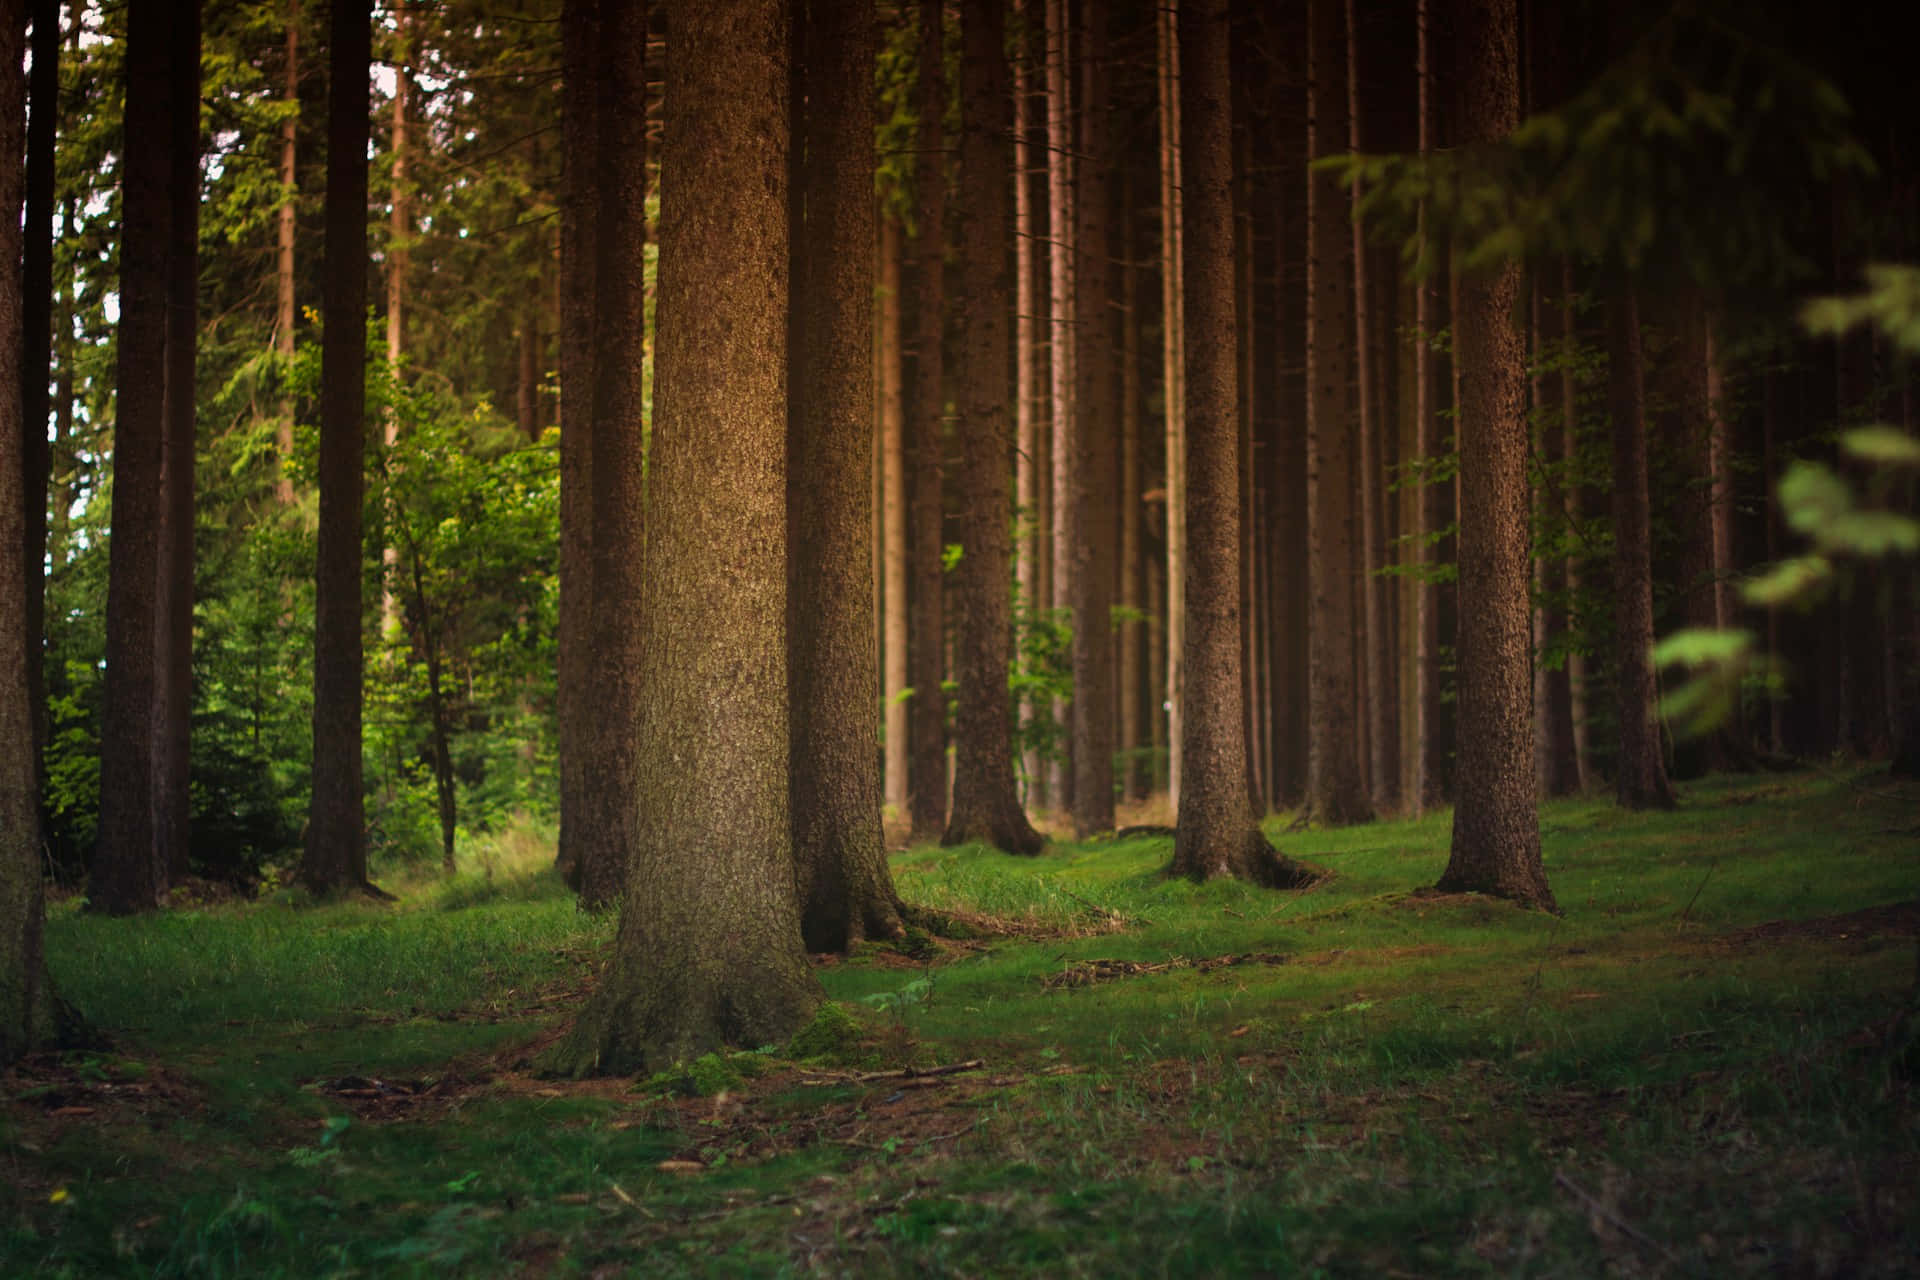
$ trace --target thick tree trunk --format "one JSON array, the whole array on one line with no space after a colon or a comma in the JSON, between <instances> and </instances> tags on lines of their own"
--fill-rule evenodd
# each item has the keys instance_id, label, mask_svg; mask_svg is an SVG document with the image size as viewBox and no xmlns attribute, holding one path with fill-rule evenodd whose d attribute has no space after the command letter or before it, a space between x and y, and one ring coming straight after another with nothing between
<instances>
[{"instance_id":1,"label":"thick tree trunk","mask_svg":"<svg viewBox=\"0 0 1920 1280\"><path fill-rule=\"evenodd\" d=\"M1145 799L1151 787L1151 774L1145 754L1149 746L1142 731L1143 717L1157 717L1157 706L1143 708L1145 638L1139 617L1150 609L1145 602L1141 529L1143 480L1139 364L1140 358L1139 269L1133 258L1131 186L1122 200L1122 240L1117 258L1121 278L1120 429L1119 545L1118 592L1124 620L1117 634L1118 651L1119 749L1125 764L1122 783L1125 797L1133 802Z\"/></svg>"},{"instance_id":2,"label":"thick tree trunk","mask_svg":"<svg viewBox=\"0 0 1920 1280\"><path fill-rule=\"evenodd\" d=\"M319 481L320 503L316 576L312 799L300 880L317 894L368 889L362 791L362 531L365 394L365 316L367 284L367 150L370 132L368 83L372 16L368 0L334 0L331 23Z\"/></svg>"},{"instance_id":3,"label":"thick tree trunk","mask_svg":"<svg viewBox=\"0 0 1920 1280\"><path fill-rule=\"evenodd\" d=\"M1529 531L1531 507L1527 470L1528 436L1524 340L1513 322L1521 278L1517 263L1462 278L1455 320L1456 359L1462 386L1459 423L1462 504L1459 549L1459 687L1456 801L1449 862L1437 885L1442 891L1486 893L1550 910L1557 909L1542 866L1533 750ZM1464 0L1460 7L1462 144L1494 145L1516 128L1519 118L1518 16L1515 0Z\"/></svg>"},{"instance_id":4,"label":"thick tree trunk","mask_svg":"<svg viewBox=\"0 0 1920 1280\"><path fill-rule=\"evenodd\" d=\"M44 782L44 755L49 729L44 660L46 557L48 546L47 496L52 462L47 433L55 290L53 284L53 215L61 33L59 0L32 0L31 112L26 131L24 242L21 255L22 303L20 368L26 600L21 616L26 629L32 755L35 778Z\"/></svg>"},{"instance_id":5,"label":"thick tree trunk","mask_svg":"<svg viewBox=\"0 0 1920 1280\"><path fill-rule=\"evenodd\" d=\"M867 332L874 286L869 246L874 236L872 71L876 39L872 8L828 0L801 0L794 18L788 430L788 644L791 695L789 764L793 851L803 939L811 951L846 951L863 940L898 936L904 928L886 860L881 823L882 781L873 749L874 664L867 648L872 605L867 576L872 381L867 363ZM904 544L904 510L888 512L888 679L905 683ZM904 792L906 721L904 705L889 697L888 757ZM889 493L898 508L901 463L891 459Z\"/></svg>"},{"instance_id":6,"label":"thick tree trunk","mask_svg":"<svg viewBox=\"0 0 1920 1280\"><path fill-rule=\"evenodd\" d=\"M1083 483L1079 473L1080 407L1076 402L1079 307L1076 299L1077 237L1074 128L1075 113L1071 27L1072 6L1068 0L1046 0L1046 35L1049 310L1051 492L1050 609L1070 617L1077 637L1080 621L1073 613L1080 595ZM1048 799L1055 810L1072 811L1073 803L1076 691L1052 700L1051 720L1062 732L1055 755L1045 763Z\"/></svg>"},{"instance_id":7,"label":"thick tree trunk","mask_svg":"<svg viewBox=\"0 0 1920 1280\"><path fill-rule=\"evenodd\" d=\"M164 398L153 394L166 377L166 321L171 220L172 140L168 112L170 7L156 0L136 0L128 6L126 53L126 144L122 169L122 240L111 526L106 622L106 669L101 741L99 825L89 896L90 908L118 915L158 908L167 890L167 868L160 845L155 788L159 727L154 720L157 673L155 657L159 575Z\"/></svg>"},{"instance_id":8,"label":"thick tree trunk","mask_svg":"<svg viewBox=\"0 0 1920 1280\"><path fill-rule=\"evenodd\" d=\"M591 521L589 636L590 709L577 739L585 764L583 810L589 821L576 844L580 904L586 909L607 909L619 903L634 853L640 796L636 788L638 701L645 674L634 620L643 606L642 560L646 496L644 397L647 140L645 135L647 6L638 2L603 5L594 45L595 197L593 260L592 453L587 502Z\"/></svg>"},{"instance_id":9,"label":"thick tree trunk","mask_svg":"<svg viewBox=\"0 0 1920 1280\"><path fill-rule=\"evenodd\" d=\"M920 179L918 183L919 275L914 404L908 449L909 557L908 682L913 691L909 704L908 806L915 841L937 840L946 821L946 732L944 590L944 513L942 488L945 412L945 282L947 159L942 119L945 103L943 0L921 0L921 64Z\"/></svg>"},{"instance_id":10,"label":"thick tree trunk","mask_svg":"<svg viewBox=\"0 0 1920 1280\"><path fill-rule=\"evenodd\" d=\"M877 436L877 456L871 435L861 446L861 455L877 466L879 510L867 512L880 564L877 601L870 598L867 605L879 607L877 670L884 743L882 790L885 803L903 812L907 804L908 710L903 695L908 682L907 519L905 488L905 442L912 405L907 394L904 357L909 346L904 278L908 250L903 227L890 218L882 241L883 287L888 296L882 299L888 350L879 380L884 399ZM869 375L867 389L859 398L869 423L873 421L873 378ZM867 281L866 298L873 297L874 279L871 267L859 273ZM875 221L871 211L859 221L872 233ZM857 328L864 348L867 325L865 316ZM796 297L809 307L812 301L796 285ZM800 127L798 96L803 90L796 85L796 130ZM806 214L797 210L794 223L797 230ZM860 107L866 100L864 96L849 106ZM863 549L869 535L861 536Z\"/></svg>"},{"instance_id":11,"label":"thick tree trunk","mask_svg":"<svg viewBox=\"0 0 1920 1280\"><path fill-rule=\"evenodd\" d=\"M1043 356L1041 335L1048 332L1050 309L1042 305L1047 291L1038 275L1050 270L1051 256L1035 253L1045 202L1035 200L1035 156L1047 150L1035 144L1035 135L1045 136L1044 96L1035 94L1034 83L1045 84L1045 20L1035 21L1033 8L1045 0L1017 0L1016 13L1027 29L1028 55L1038 47L1039 57L1023 56L1013 59L1015 318L1015 499L1017 519L1013 552L1017 611L1033 612L1045 606L1043 560L1049 555L1042 488L1045 404L1050 398L1050 373L1045 394L1042 389ZM1029 740L1020 761L1027 805L1036 806L1046 793L1040 755ZM1032 722L1033 711L1023 699L1014 712L1024 726ZM931 105L922 97L923 124L931 118L937 130L940 110L927 114ZM929 10L943 7L938 0L922 0ZM929 51L923 44L922 65L927 67Z\"/></svg>"},{"instance_id":12,"label":"thick tree trunk","mask_svg":"<svg viewBox=\"0 0 1920 1280\"><path fill-rule=\"evenodd\" d=\"M283 193L276 214L276 310L274 345L281 362L280 379L289 379L295 348L296 303L295 280L299 82L299 0L286 0L282 101L288 113L281 127L279 175ZM283 395L279 403L276 439L279 467L275 496L283 507L291 507L297 499L288 467L293 450L295 404L291 395Z\"/></svg>"},{"instance_id":13,"label":"thick tree trunk","mask_svg":"<svg viewBox=\"0 0 1920 1280\"><path fill-rule=\"evenodd\" d=\"M1008 674L1011 658L1011 361L1008 346L1011 246L1010 158L1004 144L1010 129L1010 82L1004 46L1004 18L998 0L964 0L962 15L961 275L966 284L959 312L963 319L958 378L966 446L961 476L961 559L954 578L959 620L954 643L959 698L956 767L950 816L942 843L988 842L1014 853L1036 854L1044 843L1020 807L1014 783Z\"/></svg>"},{"instance_id":14,"label":"thick tree trunk","mask_svg":"<svg viewBox=\"0 0 1920 1280\"><path fill-rule=\"evenodd\" d=\"M156 760L155 765L155 833L161 861L171 882L187 877L190 815L189 779L194 573L194 511L198 263L200 56L199 5L195 3L176 6L171 25L168 119L170 224L166 290L166 344L163 404L159 578L156 586L155 683Z\"/></svg>"},{"instance_id":15,"label":"thick tree trunk","mask_svg":"<svg viewBox=\"0 0 1920 1280\"><path fill-rule=\"evenodd\" d=\"M676 10L668 73L680 108L668 113L663 147L679 167L661 203L657 369L660 403L651 458L641 646L649 676L640 693L639 829L612 966L552 1063L570 1074L653 1071L722 1047L776 1044L806 1022L822 997L802 947L793 883L788 787L786 484L787 397L789 25L779 0L713 0Z\"/></svg>"},{"instance_id":16,"label":"thick tree trunk","mask_svg":"<svg viewBox=\"0 0 1920 1280\"><path fill-rule=\"evenodd\" d=\"M1631 285L1621 284L1607 306L1608 398L1612 427L1614 550L1613 560L1615 681L1619 742L1616 764L1616 794L1620 805L1632 809L1673 807L1674 797L1668 782L1655 706L1655 685L1650 653L1653 641L1647 447L1638 306Z\"/></svg>"},{"instance_id":17,"label":"thick tree trunk","mask_svg":"<svg viewBox=\"0 0 1920 1280\"><path fill-rule=\"evenodd\" d=\"M1076 835L1082 839L1114 828L1115 636L1111 620L1114 594L1118 444L1115 431L1114 348L1111 336L1112 267L1109 228L1110 175L1112 170L1109 12L1104 5L1087 8L1081 51L1080 133L1075 194L1074 490L1076 499L1074 612L1071 809Z\"/></svg>"},{"instance_id":18,"label":"thick tree trunk","mask_svg":"<svg viewBox=\"0 0 1920 1280\"><path fill-rule=\"evenodd\" d=\"M55 1038L55 1002L46 977L42 948L43 910L40 825L28 676L29 658L39 639L26 628L28 598L27 525L33 516L44 520L44 502L28 503L24 443L30 431L19 394L0 394L0 617L7 620L0 628L0 1066L8 1065ZM24 175L18 158L23 154L26 87L24 81L25 5L9 0L0 6L0 164L0 262L17 263L22 251L20 221ZM12 271L0 272L0 367L17 367L21 356L24 301L20 276Z\"/></svg>"},{"instance_id":19,"label":"thick tree trunk","mask_svg":"<svg viewBox=\"0 0 1920 1280\"><path fill-rule=\"evenodd\" d=\"M1182 313L1182 244L1181 111L1178 0L1169 0L1157 9L1157 93L1160 146L1163 374L1162 395L1165 419L1166 563L1165 671L1163 697L1167 709L1168 795L1170 808L1176 815L1181 804L1186 615L1186 448L1182 416L1184 412L1184 345Z\"/></svg>"},{"instance_id":20,"label":"thick tree trunk","mask_svg":"<svg viewBox=\"0 0 1920 1280\"><path fill-rule=\"evenodd\" d=\"M1171 873L1199 880L1231 875L1272 887L1301 888L1315 882L1315 874L1277 854L1260 831L1249 804L1243 695L1240 558L1242 551L1235 296L1228 12L1225 0L1185 0L1179 16L1183 214L1185 237L1184 315L1188 334L1185 414L1189 481L1187 602L1189 697L1183 722L1185 770Z\"/></svg>"},{"instance_id":21,"label":"thick tree trunk","mask_svg":"<svg viewBox=\"0 0 1920 1280\"><path fill-rule=\"evenodd\" d=\"M1368 821L1372 815L1359 754L1354 632L1355 594L1361 584L1352 531L1354 469L1349 391L1352 370L1353 280L1346 258L1352 243L1349 194L1335 176L1316 170L1308 175L1308 510L1311 595L1308 808L1314 820L1329 826ZM1340 153L1348 146L1341 0L1310 0L1309 103L1312 159Z\"/></svg>"},{"instance_id":22,"label":"thick tree trunk","mask_svg":"<svg viewBox=\"0 0 1920 1280\"><path fill-rule=\"evenodd\" d=\"M597 270L596 249L599 81L605 67L599 49L600 0L563 0L561 19L563 78L560 310L560 476L559 601L556 633L559 824L556 866L571 887L580 888L583 851L595 823L588 810L590 768L588 735L594 702L591 674L592 608L592 520L591 495Z\"/></svg>"}]
</instances>

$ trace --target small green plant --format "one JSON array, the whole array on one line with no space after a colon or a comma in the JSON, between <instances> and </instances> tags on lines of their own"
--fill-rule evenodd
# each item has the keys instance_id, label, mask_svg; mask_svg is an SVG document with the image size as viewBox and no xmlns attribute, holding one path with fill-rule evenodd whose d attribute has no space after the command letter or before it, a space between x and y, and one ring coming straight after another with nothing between
<instances>
[{"instance_id":1,"label":"small green plant","mask_svg":"<svg viewBox=\"0 0 1920 1280\"><path fill-rule=\"evenodd\" d=\"M843 1064L859 1060L862 1025L844 1005L834 1002L822 1004L809 1024L793 1036L788 1045L789 1055L796 1060Z\"/></svg>"}]
</instances>

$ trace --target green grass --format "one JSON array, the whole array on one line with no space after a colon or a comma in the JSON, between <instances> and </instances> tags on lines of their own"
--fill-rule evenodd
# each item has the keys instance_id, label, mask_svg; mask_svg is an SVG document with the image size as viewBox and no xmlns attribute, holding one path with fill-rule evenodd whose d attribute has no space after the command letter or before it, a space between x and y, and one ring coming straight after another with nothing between
<instances>
[{"instance_id":1,"label":"green grass","mask_svg":"<svg viewBox=\"0 0 1920 1280\"><path fill-rule=\"evenodd\" d=\"M976 850L911 849L893 862L905 898L966 923L997 916L1010 933L946 941L926 964L881 947L818 970L829 994L857 1015L856 1041L797 1064L764 1053L707 1062L653 1083L540 1081L529 1061L590 985L612 924L578 915L535 842L494 849L453 882L406 885L399 905L298 908L287 899L111 921L56 907L48 924L49 959L60 988L115 1040L112 1048L35 1064L0 1085L0 1275L1059 1275L1912 1274L1919 1253L1915 914L1750 931L1915 900L1920 876L1909 819L1920 793L1861 773L1716 778L1690 787L1678 813L1629 815L1596 798L1547 805L1541 823L1559 919L1476 898L1424 896L1445 862L1449 817L1278 837L1285 851L1335 874L1306 895L1163 880L1164 838L1057 846L1036 861ZM853 1078L852 1069L978 1059L987 1065L923 1088ZM1068 987L1056 975L1096 959L1145 967L1132 976Z\"/></svg>"}]
</instances>

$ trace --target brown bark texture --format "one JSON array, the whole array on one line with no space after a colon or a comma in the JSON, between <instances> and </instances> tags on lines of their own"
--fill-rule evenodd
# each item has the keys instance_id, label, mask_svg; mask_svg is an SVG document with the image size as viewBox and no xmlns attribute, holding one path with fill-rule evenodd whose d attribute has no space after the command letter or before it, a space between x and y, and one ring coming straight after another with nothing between
<instances>
[{"instance_id":1,"label":"brown bark texture","mask_svg":"<svg viewBox=\"0 0 1920 1280\"><path fill-rule=\"evenodd\" d=\"M1563 557L1542 557L1535 564L1543 601L1537 612L1535 695L1537 780L1543 795L1560 796L1578 793L1581 783L1574 711L1571 657L1551 669L1539 659L1546 648L1571 628L1569 561ZM1541 451L1548 464L1565 464L1574 456L1573 409L1570 380L1555 372L1540 370L1534 375L1534 401L1540 412ZM1535 276L1532 289L1532 311L1537 361L1559 348L1564 339L1566 314L1557 299L1549 299L1543 277ZM1551 484L1542 498L1566 520L1575 516L1563 478Z\"/></svg>"},{"instance_id":2,"label":"brown bark texture","mask_svg":"<svg viewBox=\"0 0 1920 1280\"><path fill-rule=\"evenodd\" d=\"M187 877L190 815L189 770L192 671L198 259L200 76L200 17L198 2L176 6L170 28L168 113L171 215L166 288L166 346L163 403L159 577L156 587L156 686L155 835L170 883Z\"/></svg>"},{"instance_id":3,"label":"brown bark texture","mask_svg":"<svg viewBox=\"0 0 1920 1280\"><path fill-rule=\"evenodd\" d=\"M1183 783L1171 873L1200 880L1229 875L1272 887L1299 888L1315 882L1314 874L1277 854L1255 823L1247 787L1240 569L1242 548L1235 297L1228 13L1225 0L1185 0L1179 13L1184 259L1186 469L1188 478L1187 703L1183 720Z\"/></svg>"},{"instance_id":4,"label":"brown bark texture","mask_svg":"<svg viewBox=\"0 0 1920 1280\"><path fill-rule=\"evenodd\" d=\"M1420 487L1414 561L1419 582L1415 599L1414 734L1413 805L1417 812L1444 804L1446 749L1441 672L1441 586L1425 577L1438 558L1434 540L1446 522L1446 487L1431 478ZM1422 460L1437 459L1444 440L1438 416L1441 407L1440 376L1431 341L1441 323L1437 281L1432 276L1415 282L1415 449ZM1436 112L1433 100L1434 70L1431 0L1416 0L1418 83L1418 146L1422 155L1436 147ZM1419 216L1423 237L1427 220L1423 203Z\"/></svg>"},{"instance_id":5,"label":"brown bark texture","mask_svg":"<svg viewBox=\"0 0 1920 1280\"><path fill-rule=\"evenodd\" d=\"M0 394L0 617L7 620L0 628L0 1067L53 1040L55 1000L47 982L43 956L43 884L40 861L41 845L28 679L28 652L38 639L27 632L27 524L45 505L26 502L24 441L29 433L20 394ZM21 251L20 213L25 178L19 159L24 150L26 5L19 0L0 4L0 245L0 262L18 262ZM0 272L0 367L20 359L24 302L20 275Z\"/></svg>"},{"instance_id":6,"label":"brown bark texture","mask_svg":"<svg viewBox=\"0 0 1920 1280\"><path fill-rule=\"evenodd\" d=\"M1186 557L1184 397L1184 344L1182 316L1182 198L1180 144L1180 71L1178 16L1180 0L1169 0L1156 11L1157 118L1160 146L1160 273L1162 286L1163 402L1165 421L1166 560L1163 693L1169 805L1177 814L1182 795L1182 724L1185 695L1185 575Z\"/></svg>"},{"instance_id":7,"label":"brown bark texture","mask_svg":"<svg viewBox=\"0 0 1920 1280\"><path fill-rule=\"evenodd\" d=\"M1118 443L1115 437L1114 354L1110 321L1113 271L1109 227L1109 201L1112 170L1109 7L1093 4L1087 8L1079 62L1082 78L1075 214L1074 490L1076 496L1073 667L1071 808L1076 836L1082 839L1114 828L1115 636L1111 623L1116 556Z\"/></svg>"},{"instance_id":8,"label":"brown bark texture","mask_svg":"<svg viewBox=\"0 0 1920 1280\"><path fill-rule=\"evenodd\" d=\"M22 266L20 367L22 394L23 479L26 599L21 616L26 627L32 751L36 778L43 778L48 725L43 649L48 522L46 516L51 457L46 431L50 408L49 387L54 315L53 252L54 152L57 128L61 32L59 0L33 0L29 93L32 110L27 122Z\"/></svg>"},{"instance_id":9,"label":"brown bark texture","mask_svg":"<svg viewBox=\"0 0 1920 1280\"><path fill-rule=\"evenodd\" d=\"M787 393L789 24L780 0L719 0L677 10L666 72L680 108L667 114L662 148L677 177L662 193L657 362L659 404L652 449L640 637L647 672L639 700L639 822L613 959L601 986L551 1061L572 1075L656 1070L722 1047L778 1043L804 1024L822 997L804 953L794 892L788 792L786 480Z\"/></svg>"},{"instance_id":10,"label":"brown bark texture","mask_svg":"<svg viewBox=\"0 0 1920 1280\"><path fill-rule=\"evenodd\" d=\"M1045 842L1023 813L1015 788L1008 678L1012 653L1011 580L1011 354L1008 348L1011 295L1011 158L1006 145L1011 123L1010 82L1004 43L1004 16L998 0L966 0L961 9L963 127L958 208L961 276L959 370L961 429L967 442L959 475L962 555L953 579L957 619L954 648L958 695L955 774L951 809L942 844L990 843L1010 852L1036 854Z\"/></svg>"},{"instance_id":11,"label":"brown bark texture","mask_svg":"<svg viewBox=\"0 0 1920 1280\"><path fill-rule=\"evenodd\" d=\"M146 911L160 906L167 889L167 867L159 844L155 784L159 727L155 722L157 590L159 572L164 399L151 391L164 385L172 172L167 108L170 6L155 0L137 0L127 8L126 89L127 137L122 172L122 242L109 573L107 600L105 697L102 714L99 826L89 891L89 908L115 915Z\"/></svg>"},{"instance_id":12,"label":"brown bark texture","mask_svg":"<svg viewBox=\"0 0 1920 1280\"><path fill-rule=\"evenodd\" d=\"M592 575L591 495L595 345L596 248L599 80L606 69L598 56L600 0L564 0L561 16L563 74L560 263L560 493L559 602L556 634L559 825L556 865L570 886L580 889L583 855L594 821L589 814L588 720L594 701L590 674Z\"/></svg>"},{"instance_id":13,"label":"brown bark texture","mask_svg":"<svg viewBox=\"0 0 1920 1280\"><path fill-rule=\"evenodd\" d=\"M644 379L645 291L643 274L647 169L646 100L647 6L643 3L603 4L595 44L595 212L593 220L594 300L591 421L592 459L588 484L590 522L589 675L591 693L576 741L583 754L586 826L574 847L581 907L598 910L618 904L631 860L639 799L635 786L637 702L643 671L635 620L642 603L641 561L644 544L645 464Z\"/></svg>"},{"instance_id":14,"label":"brown bark texture","mask_svg":"<svg viewBox=\"0 0 1920 1280\"><path fill-rule=\"evenodd\" d=\"M940 836L946 816L947 771L945 674L943 453L945 418L945 277L947 168L942 118L946 99L943 52L943 0L921 0L920 167L917 183L918 267L914 399L908 423L907 478L909 532L907 678L912 692L908 705L907 806L915 841L934 841Z\"/></svg>"},{"instance_id":15,"label":"brown bark texture","mask_svg":"<svg viewBox=\"0 0 1920 1280\"><path fill-rule=\"evenodd\" d=\"M1437 885L1442 891L1484 893L1551 910L1556 906L1542 867L1533 748L1529 501L1525 344L1513 321L1520 285L1520 266L1511 264L1462 277L1455 321L1456 359L1460 374L1461 524L1459 542L1459 691L1455 810L1449 861ZM1464 0L1460 6L1462 145L1496 144L1517 126L1519 115L1518 15L1515 0Z\"/></svg>"},{"instance_id":16,"label":"brown bark texture","mask_svg":"<svg viewBox=\"0 0 1920 1280\"><path fill-rule=\"evenodd\" d=\"M1650 512L1643 369L1637 299L1630 285L1619 285L1607 305L1608 402L1612 423L1614 550L1613 562L1615 683L1619 740L1615 779L1617 802L1629 809L1673 807L1674 799L1667 775L1655 711L1655 683L1650 654L1653 636L1649 518Z\"/></svg>"},{"instance_id":17,"label":"brown bark texture","mask_svg":"<svg viewBox=\"0 0 1920 1280\"><path fill-rule=\"evenodd\" d=\"M1353 538L1354 461L1349 393L1353 361L1353 278L1346 259L1352 243L1348 192L1334 174L1313 170L1308 176L1308 504L1311 631L1310 635L1308 809L1314 820L1329 826L1363 822L1372 817L1360 756L1354 621L1360 567ZM1314 158L1341 153L1348 147L1342 0L1311 0L1309 48L1310 154Z\"/></svg>"},{"instance_id":18,"label":"brown bark texture","mask_svg":"<svg viewBox=\"0 0 1920 1280\"><path fill-rule=\"evenodd\" d=\"M869 185L874 163L871 76L877 36L871 6L801 0L794 18L788 430L788 633L791 697L789 762L793 852L803 939L811 951L847 951L861 941L899 936L903 928L881 836L881 778L871 739L876 696L869 555L872 396L868 336L873 284L874 203Z\"/></svg>"},{"instance_id":19,"label":"brown bark texture","mask_svg":"<svg viewBox=\"0 0 1920 1280\"><path fill-rule=\"evenodd\" d=\"M1072 618L1080 594L1083 491L1079 474L1079 420L1076 368L1080 313L1077 303L1076 207L1074 125L1076 112L1071 49L1072 5L1066 0L1046 0L1047 205L1048 213L1051 512L1050 534L1051 594L1045 605ZM1049 802L1055 809L1071 809L1074 779L1075 715L1073 694L1053 697L1050 716L1064 734L1056 753L1044 761Z\"/></svg>"},{"instance_id":20,"label":"brown bark texture","mask_svg":"<svg viewBox=\"0 0 1920 1280\"><path fill-rule=\"evenodd\" d=\"M300 880L317 894L367 889L362 782L362 533L365 394L365 316L367 288L367 220L371 12L368 0L335 0L330 28L327 185L325 223L318 544L316 568L312 797Z\"/></svg>"},{"instance_id":21,"label":"brown bark texture","mask_svg":"<svg viewBox=\"0 0 1920 1280\"><path fill-rule=\"evenodd\" d=\"M279 176L284 192L276 216L276 312L273 346L281 361L281 378L287 378L295 352L296 296L295 292L299 81L299 0L287 0L285 7L285 32L282 100L288 112L281 128ZM287 468L294 446L294 403L291 396L283 396L278 407L279 420L276 435L280 471L275 494L282 506L291 507L296 499L292 478Z\"/></svg>"}]
</instances>

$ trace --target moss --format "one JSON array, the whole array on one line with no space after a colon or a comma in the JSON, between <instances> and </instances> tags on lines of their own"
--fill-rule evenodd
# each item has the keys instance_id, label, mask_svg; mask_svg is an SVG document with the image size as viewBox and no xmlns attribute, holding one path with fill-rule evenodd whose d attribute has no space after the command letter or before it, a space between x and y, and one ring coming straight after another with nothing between
<instances>
[{"instance_id":1,"label":"moss","mask_svg":"<svg viewBox=\"0 0 1920 1280\"><path fill-rule=\"evenodd\" d=\"M809 1025L793 1036L788 1047L789 1054L793 1059L845 1063L858 1059L862 1051L860 1041L862 1025L845 1006L834 1002L822 1003Z\"/></svg>"}]
</instances>

